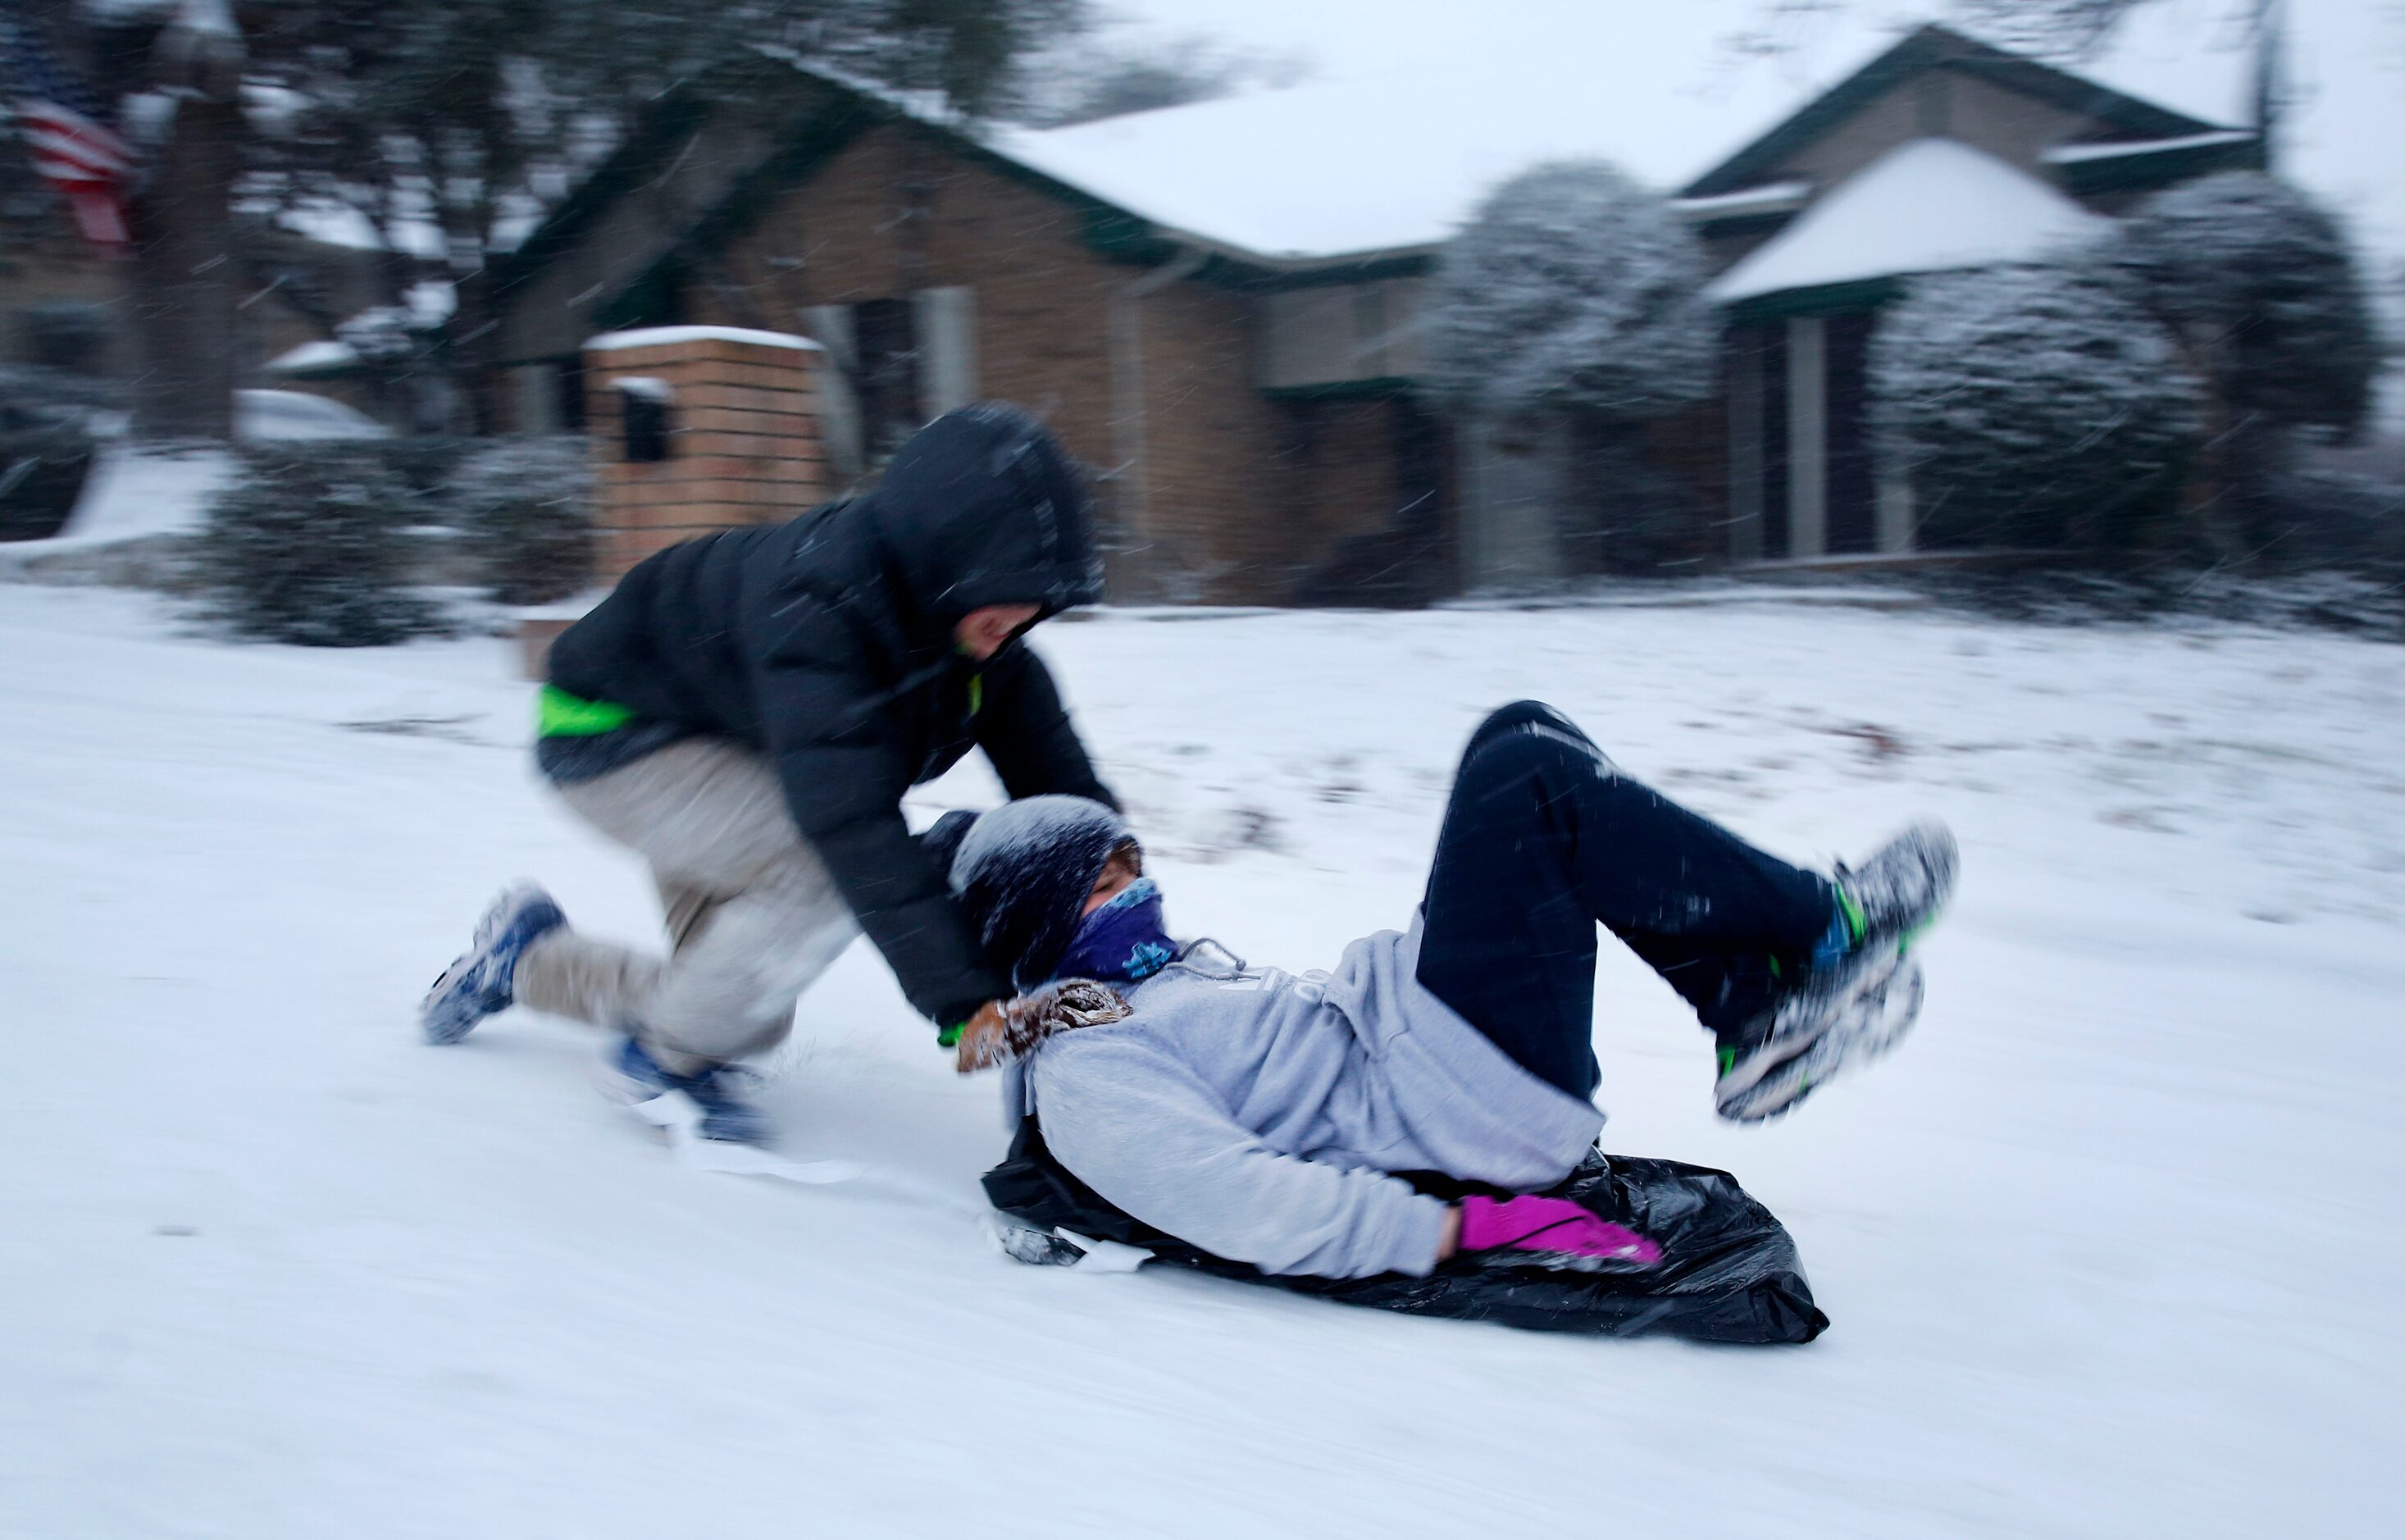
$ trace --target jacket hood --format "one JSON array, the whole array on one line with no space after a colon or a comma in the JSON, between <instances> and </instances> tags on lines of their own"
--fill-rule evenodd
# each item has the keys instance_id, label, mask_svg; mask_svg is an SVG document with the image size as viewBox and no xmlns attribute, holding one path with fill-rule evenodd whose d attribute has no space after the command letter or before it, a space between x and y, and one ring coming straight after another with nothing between
<instances>
[{"instance_id":1,"label":"jacket hood","mask_svg":"<svg viewBox=\"0 0 2405 1540\"><path fill-rule=\"evenodd\" d=\"M898 450L880 483L866 498L871 523L918 614L946 629L976 608L992 604L1033 603L1046 615L1101 599L1102 572L1085 494L1072 462L1051 433L1023 412L1003 403L983 403L947 413L915 434Z\"/></svg>"}]
</instances>

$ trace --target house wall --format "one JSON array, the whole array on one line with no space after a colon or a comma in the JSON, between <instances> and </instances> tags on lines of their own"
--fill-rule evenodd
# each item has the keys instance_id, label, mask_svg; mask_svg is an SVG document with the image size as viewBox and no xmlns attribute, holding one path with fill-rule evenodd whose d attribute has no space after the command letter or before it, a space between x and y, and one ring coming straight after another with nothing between
<instances>
[{"instance_id":1,"label":"house wall","mask_svg":"<svg viewBox=\"0 0 2405 1540\"><path fill-rule=\"evenodd\" d=\"M1179 284L1145 302L1141 312L1147 450L1145 535L1158 545L1153 587L1161 598L1184 601L1280 602L1326 547L1305 529L1281 516L1275 491L1275 458L1285 433L1277 405L1256 386L1254 300L1196 284Z\"/></svg>"},{"instance_id":2,"label":"house wall","mask_svg":"<svg viewBox=\"0 0 2405 1540\"><path fill-rule=\"evenodd\" d=\"M1255 388L1253 298L1187 280L1138 298L1127 292L1148 270L1105 260L1085 241L1081 211L1062 197L910 124L890 123L862 133L801 185L784 192L723 250L715 281L687 290L689 321L806 330L809 310L958 287L972 289L977 393L1018 403L1045 420L1094 475L1107 518L1112 591L1121 598L1242 602L1275 599L1313 553L1278 513L1275 460L1282 430L1276 407Z\"/></svg>"},{"instance_id":3,"label":"house wall","mask_svg":"<svg viewBox=\"0 0 2405 1540\"><path fill-rule=\"evenodd\" d=\"M1300 544L1307 549L1331 550L1343 542L1380 531L1390 523L1400 503L1396 448L1396 403L1389 399L1302 399L1279 403L1286 432L1278 456L1280 500Z\"/></svg>"},{"instance_id":4,"label":"house wall","mask_svg":"<svg viewBox=\"0 0 2405 1540\"><path fill-rule=\"evenodd\" d=\"M1853 174L1887 151L1915 137L1937 135L1959 139L2044 178L2052 176L2040 158L2045 149L2102 127L2095 119L2014 92L1977 77L1937 68L1875 98L1783 163L1776 175L1802 177L1825 189Z\"/></svg>"}]
</instances>

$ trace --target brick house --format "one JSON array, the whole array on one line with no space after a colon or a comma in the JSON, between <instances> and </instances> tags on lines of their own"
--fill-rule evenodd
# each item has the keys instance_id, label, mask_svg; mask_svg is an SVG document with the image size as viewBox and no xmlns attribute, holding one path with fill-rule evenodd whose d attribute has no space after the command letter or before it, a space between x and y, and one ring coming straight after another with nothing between
<instances>
[{"instance_id":1,"label":"brick house","mask_svg":"<svg viewBox=\"0 0 2405 1540\"><path fill-rule=\"evenodd\" d=\"M694 93L673 96L526 244L483 277L479 385L487 419L499 428L556 428L583 422L582 342L592 333L637 326L712 325L801 332L823 345L823 445L835 483L863 474L927 416L981 395L1014 399L1049 420L1104 492L1114 593L1126 600L1413 603L1480 584L1562 576L1577 566L1564 541L1585 481L1574 431L1477 429L1439 420L1418 398L1413 321L1436 251L1488 185L1534 161L1581 153L1611 159L1674 197L1705 243L1731 323L1722 398L1650 433L1649 457L1677 498L1693 559L1753 559L1909 547L1909 491L1880 476L1862 434L1861 341L1905 274L2018 256L2014 219L1983 246L1918 228L1867 242L1846 239L1849 207L1887 210L1932 179L2070 227L2168 181L2255 158L2254 135L1934 27L1875 41L1823 91L1772 80L1707 102L1676 92L1662 61L1617 60L1610 120L1544 100L1433 103L1369 82L1269 93L1045 132L964 125L833 79L796 78L790 106L736 120Z\"/></svg>"}]
</instances>

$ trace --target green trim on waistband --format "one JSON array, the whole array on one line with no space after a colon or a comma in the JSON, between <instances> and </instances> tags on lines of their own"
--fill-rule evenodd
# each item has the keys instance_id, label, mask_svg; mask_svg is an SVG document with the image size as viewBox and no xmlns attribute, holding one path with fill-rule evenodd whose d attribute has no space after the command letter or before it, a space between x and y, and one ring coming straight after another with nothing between
<instances>
[{"instance_id":1,"label":"green trim on waistband","mask_svg":"<svg viewBox=\"0 0 2405 1540\"><path fill-rule=\"evenodd\" d=\"M593 736L615 730L637 719L635 711L612 702L588 700L547 684L540 692L538 705L538 737L575 737Z\"/></svg>"}]
</instances>

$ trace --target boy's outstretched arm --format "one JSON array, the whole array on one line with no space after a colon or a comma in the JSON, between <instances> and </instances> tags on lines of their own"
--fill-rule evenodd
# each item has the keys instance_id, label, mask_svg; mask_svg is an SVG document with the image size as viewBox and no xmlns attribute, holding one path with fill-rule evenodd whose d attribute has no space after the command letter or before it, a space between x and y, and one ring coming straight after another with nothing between
<instances>
[{"instance_id":1,"label":"boy's outstretched arm","mask_svg":"<svg viewBox=\"0 0 2405 1540\"><path fill-rule=\"evenodd\" d=\"M933 859L909 832L899 804L915 770L898 746L864 669L843 667L850 638L845 627L815 603L804 600L780 615L788 644L767 648L756 664L763 733L797 828L821 858L865 932L884 957L912 1006L941 1028L955 1025L1010 991L980 959L978 948Z\"/></svg>"}]
</instances>

